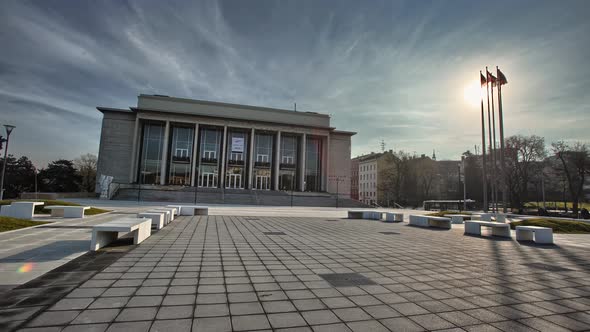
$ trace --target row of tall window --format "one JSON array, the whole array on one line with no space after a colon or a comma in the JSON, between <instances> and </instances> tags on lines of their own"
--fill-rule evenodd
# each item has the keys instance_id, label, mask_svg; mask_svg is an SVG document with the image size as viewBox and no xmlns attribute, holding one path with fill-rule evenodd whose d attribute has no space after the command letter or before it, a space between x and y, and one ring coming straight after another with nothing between
<instances>
[{"instance_id":1,"label":"row of tall window","mask_svg":"<svg viewBox=\"0 0 590 332\"><path fill-rule=\"evenodd\" d=\"M164 150L165 124L156 122L145 122L142 129L141 153L138 170L139 182L143 184L161 184L163 154L167 151L166 184L191 186L193 165L196 161L196 184L200 187L216 188L221 186L220 176L221 172L221 158L223 139L223 128L210 126L201 126L199 130L198 151L194 146L195 127L190 125L171 124L168 145ZM256 131L254 137L254 145L251 149L251 131L246 129L228 128L225 152L226 156L224 184L226 188L245 189L248 183L250 153L253 154L252 189L267 190L274 188L275 156L274 156L277 139L276 133L260 131ZM297 180L301 175L298 163L301 153L301 136L281 134L280 145L278 186L280 190L299 190L299 184ZM321 191L321 170L322 140L314 137L308 137L306 141L304 191ZM198 160L194 161L194 156L198 156Z\"/></svg>"}]
</instances>

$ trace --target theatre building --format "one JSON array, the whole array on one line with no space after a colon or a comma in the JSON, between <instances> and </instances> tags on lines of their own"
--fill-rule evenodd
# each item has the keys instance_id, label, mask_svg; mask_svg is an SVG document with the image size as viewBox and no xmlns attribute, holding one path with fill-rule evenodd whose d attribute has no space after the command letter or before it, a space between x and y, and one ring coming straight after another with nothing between
<instances>
[{"instance_id":1,"label":"theatre building","mask_svg":"<svg viewBox=\"0 0 590 332\"><path fill-rule=\"evenodd\" d=\"M144 186L165 186L169 189L191 187L245 190L325 192L335 194L338 178L350 177L351 136L356 133L337 130L330 125L330 116L325 114L197 100L185 99L154 95L139 95L137 107L125 109L97 107L103 116L97 171L99 175L112 176L115 184L140 184ZM340 181L338 190L341 196L350 197L350 181Z\"/></svg>"}]
</instances>

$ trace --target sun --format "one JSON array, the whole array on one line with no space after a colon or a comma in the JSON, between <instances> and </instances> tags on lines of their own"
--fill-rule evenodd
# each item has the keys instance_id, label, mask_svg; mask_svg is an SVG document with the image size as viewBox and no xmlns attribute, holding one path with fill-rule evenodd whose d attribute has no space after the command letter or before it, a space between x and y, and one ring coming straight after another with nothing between
<instances>
[{"instance_id":1,"label":"sun","mask_svg":"<svg viewBox=\"0 0 590 332\"><path fill-rule=\"evenodd\" d=\"M477 107L480 103L482 90L478 81L474 81L467 84L464 88L464 98L465 102L471 106Z\"/></svg>"}]
</instances>

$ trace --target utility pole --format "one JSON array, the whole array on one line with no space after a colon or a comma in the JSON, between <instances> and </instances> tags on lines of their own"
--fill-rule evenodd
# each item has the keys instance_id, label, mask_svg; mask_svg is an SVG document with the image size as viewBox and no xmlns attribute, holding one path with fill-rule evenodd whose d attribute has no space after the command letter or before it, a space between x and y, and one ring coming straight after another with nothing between
<instances>
[{"instance_id":1,"label":"utility pole","mask_svg":"<svg viewBox=\"0 0 590 332\"><path fill-rule=\"evenodd\" d=\"M0 145L4 142L6 142L6 146L4 148L4 159L0 181L0 200L3 200L4 196L3 197L4 191L4 180L7 161L7 156L8 146L10 135L15 126L9 125L4 125L7 134L7 138L4 140L0 141Z\"/></svg>"}]
</instances>

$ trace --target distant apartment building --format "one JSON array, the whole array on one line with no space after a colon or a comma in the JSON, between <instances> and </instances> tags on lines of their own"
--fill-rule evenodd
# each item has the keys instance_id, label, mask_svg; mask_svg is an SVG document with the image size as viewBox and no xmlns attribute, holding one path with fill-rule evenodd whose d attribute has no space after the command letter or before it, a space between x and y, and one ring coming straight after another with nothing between
<instances>
[{"instance_id":1,"label":"distant apartment building","mask_svg":"<svg viewBox=\"0 0 590 332\"><path fill-rule=\"evenodd\" d=\"M375 205L380 203L379 184L380 179L379 174L383 166L382 160L384 155L391 152L386 152L384 153L372 153L354 158L352 160L351 167L352 165L351 178L357 178L351 181L351 196L366 204ZM356 187L354 184L356 180Z\"/></svg>"},{"instance_id":2,"label":"distant apartment building","mask_svg":"<svg viewBox=\"0 0 590 332\"><path fill-rule=\"evenodd\" d=\"M357 159L352 159L351 162L351 191L350 196L351 194L351 199L355 200L359 200L359 169L358 167L359 163Z\"/></svg>"}]
</instances>

